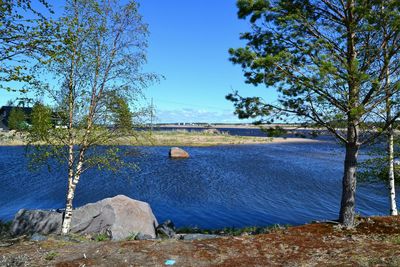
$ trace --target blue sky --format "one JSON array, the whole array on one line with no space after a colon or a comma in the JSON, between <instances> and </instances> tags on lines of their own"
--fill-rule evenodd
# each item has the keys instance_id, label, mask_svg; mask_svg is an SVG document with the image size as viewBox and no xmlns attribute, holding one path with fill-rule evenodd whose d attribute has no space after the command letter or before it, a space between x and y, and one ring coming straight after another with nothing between
<instances>
[{"instance_id":1,"label":"blue sky","mask_svg":"<svg viewBox=\"0 0 400 267\"><path fill-rule=\"evenodd\" d=\"M225 99L225 95L233 90L238 90L244 95L257 95L275 97L273 92L266 94L267 90L262 87L255 87L245 84L241 68L232 64L228 59L228 48L242 46L243 42L239 40L239 34L249 28L248 22L237 18L236 0L186 0L139 0L141 13L150 30L148 54L148 64L144 67L145 71L154 72L162 75L166 78L148 88L144 91L148 102L153 98L158 122L236 122L240 121L233 115L233 105ZM5 104L8 99L16 98L16 94L0 92L0 105Z\"/></svg>"}]
</instances>

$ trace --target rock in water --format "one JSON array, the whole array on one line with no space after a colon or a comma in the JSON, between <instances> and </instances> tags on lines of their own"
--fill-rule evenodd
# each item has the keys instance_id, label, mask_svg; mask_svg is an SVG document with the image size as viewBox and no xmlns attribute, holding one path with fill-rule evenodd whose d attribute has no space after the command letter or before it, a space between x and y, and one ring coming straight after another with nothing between
<instances>
[{"instance_id":1,"label":"rock in water","mask_svg":"<svg viewBox=\"0 0 400 267\"><path fill-rule=\"evenodd\" d=\"M217 129L212 128L210 129L203 130L203 133L208 134L221 134L221 132Z\"/></svg>"},{"instance_id":2,"label":"rock in water","mask_svg":"<svg viewBox=\"0 0 400 267\"><path fill-rule=\"evenodd\" d=\"M170 158L179 159L185 158L189 158L189 154L184 150L180 148L176 147L172 147L169 152L169 154Z\"/></svg>"},{"instance_id":3,"label":"rock in water","mask_svg":"<svg viewBox=\"0 0 400 267\"><path fill-rule=\"evenodd\" d=\"M71 225L71 233L84 234L93 234L106 233L114 240L119 240L126 239L134 233L139 233L156 238L156 233L157 221L148 203L134 200L122 195L104 199L95 203L88 204L73 211L73 217ZM62 213L36 210L31 211L21 210L15 216L12 227L13 234L34 233L48 234L61 232L62 218Z\"/></svg>"}]
</instances>

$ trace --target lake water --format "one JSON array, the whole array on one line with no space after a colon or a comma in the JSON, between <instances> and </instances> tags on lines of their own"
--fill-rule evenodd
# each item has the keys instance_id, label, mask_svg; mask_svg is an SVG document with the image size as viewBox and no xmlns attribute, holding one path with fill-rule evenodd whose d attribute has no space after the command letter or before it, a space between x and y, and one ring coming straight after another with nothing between
<instances>
[{"instance_id":1,"label":"lake water","mask_svg":"<svg viewBox=\"0 0 400 267\"><path fill-rule=\"evenodd\" d=\"M274 224L303 224L312 220L337 219L340 200L343 157L343 148L332 142L330 143L302 143L201 147L185 147L192 157L185 160L172 160L168 158L169 147L148 147L140 148L140 157L133 153L127 160L139 163L141 170L137 172L126 170L117 175L93 170L84 174L77 188L74 206L79 206L105 198L121 194L150 203L159 223L170 218L178 227L187 226L209 228L256 226L264 226ZM37 208L50 209L63 207L66 188L66 171L56 170L50 173L45 170L40 173L33 173L28 171L23 147L0 147L0 219L9 220L20 208ZM357 192L357 211L363 215L378 215L387 214L389 207L384 184L359 184ZM134 148L124 147L130 151Z\"/></svg>"}]
</instances>

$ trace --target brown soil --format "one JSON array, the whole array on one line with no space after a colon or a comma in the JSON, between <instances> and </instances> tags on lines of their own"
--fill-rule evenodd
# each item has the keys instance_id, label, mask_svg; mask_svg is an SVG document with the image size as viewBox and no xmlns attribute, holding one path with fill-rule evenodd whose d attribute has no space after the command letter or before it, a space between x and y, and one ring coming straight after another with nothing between
<instances>
[{"instance_id":1,"label":"brown soil","mask_svg":"<svg viewBox=\"0 0 400 267\"><path fill-rule=\"evenodd\" d=\"M114 242L110 241L96 242L92 241L72 242L52 240L38 242L28 241L21 241L8 247L0 247L0 266L164 266L165 260L172 259L177 262L172 266L400 266L400 216L393 217L375 217L360 219L356 229L343 229L337 225L325 223L312 224L284 229L279 229L269 234L251 236L227 237L198 241L165 240L151 241L132 241Z\"/></svg>"}]
</instances>

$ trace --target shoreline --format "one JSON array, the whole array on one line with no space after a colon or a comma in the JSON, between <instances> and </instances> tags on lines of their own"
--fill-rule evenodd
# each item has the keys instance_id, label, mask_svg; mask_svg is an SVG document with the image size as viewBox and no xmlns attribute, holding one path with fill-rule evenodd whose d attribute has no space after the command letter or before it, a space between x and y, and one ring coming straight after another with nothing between
<instances>
[{"instance_id":1,"label":"shoreline","mask_svg":"<svg viewBox=\"0 0 400 267\"><path fill-rule=\"evenodd\" d=\"M189 132L184 130L168 131L155 131L151 133L143 132L145 133L139 135L139 138L129 137L120 138L104 145L137 146L149 147L160 146L166 147L171 146L202 147L230 145L249 145L272 144L301 143L322 143L327 141L322 140L296 137L270 137L248 136L239 136L220 133L194 132ZM21 137L12 134L12 133L7 132L5 133L0 133L0 146L23 146L28 144L23 141Z\"/></svg>"}]
</instances>

